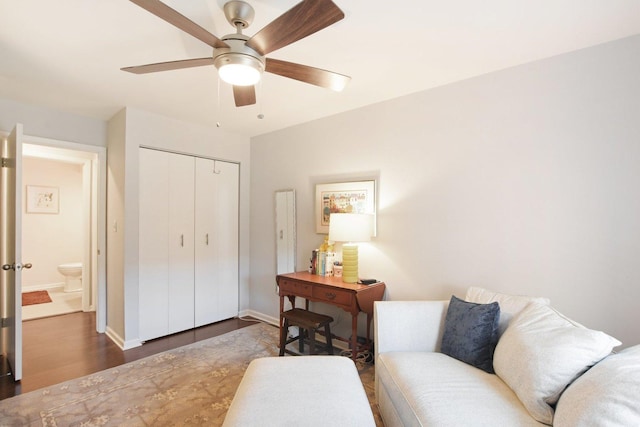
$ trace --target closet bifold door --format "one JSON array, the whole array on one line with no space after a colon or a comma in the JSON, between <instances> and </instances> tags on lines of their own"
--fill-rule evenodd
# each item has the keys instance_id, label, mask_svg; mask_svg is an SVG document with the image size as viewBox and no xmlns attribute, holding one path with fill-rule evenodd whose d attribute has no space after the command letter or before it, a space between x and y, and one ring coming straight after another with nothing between
<instances>
[{"instance_id":1,"label":"closet bifold door","mask_svg":"<svg viewBox=\"0 0 640 427\"><path fill-rule=\"evenodd\" d=\"M194 324L194 239L195 157L185 155L171 154L169 164L169 190L168 194L169 204L169 311L169 334L193 328Z\"/></svg>"},{"instance_id":2,"label":"closet bifold door","mask_svg":"<svg viewBox=\"0 0 640 427\"><path fill-rule=\"evenodd\" d=\"M208 159L196 158L195 211L195 327L238 316L238 292L239 278L238 274L239 240L239 164Z\"/></svg>"},{"instance_id":3,"label":"closet bifold door","mask_svg":"<svg viewBox=\"0 0 640 427\"><path fill-rule=\"evenodd\" d=\"M181 155L150 149L140 148L139 193L139 327L141 340L147 340L194 328L194 203L195 159L191 156Z\"/></svg>"},{"instance_id":4,"label":"closet bifold door","mask_svg":"<svg viewBox=\"0 0 640 427\"><path fill-rule=\"evenodd\" d=\"M169 227L169 154L164 152L146 149L140 149L139 192L139 322L140 339L147 340L169 334L169 235L167 231Z\"/></svg>"}]
</instances>

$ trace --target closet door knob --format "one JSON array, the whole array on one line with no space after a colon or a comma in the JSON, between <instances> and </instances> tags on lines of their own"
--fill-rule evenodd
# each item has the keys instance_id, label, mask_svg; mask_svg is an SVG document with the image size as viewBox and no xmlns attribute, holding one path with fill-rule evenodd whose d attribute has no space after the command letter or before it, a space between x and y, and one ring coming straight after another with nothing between
<instances>
[{"instance_id":1,"label":"closet door knob","mask_svg":"<svg viewBox=\"0 0 640 427\"><path fill-rule=\"evenodd\" d=\"M184 236L185 235L181 234L181 247L184 247Z\"/></svg>"}]
</instances>

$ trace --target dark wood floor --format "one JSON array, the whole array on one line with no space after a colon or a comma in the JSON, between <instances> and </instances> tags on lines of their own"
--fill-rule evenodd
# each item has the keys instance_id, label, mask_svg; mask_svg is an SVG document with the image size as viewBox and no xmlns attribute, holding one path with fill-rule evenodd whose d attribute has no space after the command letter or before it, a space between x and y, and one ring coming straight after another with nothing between
<instances>
[{"instance_id":1,"label":"dark wood floor","mask_svg":"<svg viewBox=\"0 0 640 427\"><path fill-rule=\"evenodd\" d=\"M93 373L171 349L216 336L257 323L250 320L231 319L147 342L143 346L123 351L105 335L96 333L95 313L84 313L80 312L42 319L31 320L23 322L23 379L19 382L14 382L13 377L5 375L0 378L0 399L3 399ZM6 370L6 360L1 362L1 371Z\"/></svg>"}]
</instances>

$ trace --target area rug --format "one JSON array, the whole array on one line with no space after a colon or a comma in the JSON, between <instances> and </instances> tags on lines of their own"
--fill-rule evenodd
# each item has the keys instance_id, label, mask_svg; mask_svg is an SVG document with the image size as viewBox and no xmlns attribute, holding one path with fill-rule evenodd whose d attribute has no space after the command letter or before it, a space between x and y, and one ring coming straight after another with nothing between
<instances>
[{"instance_id":1,"label":"area rug","mask_svg":"<svg viewBox=\"0 0 640 427\"><path fill-rule=\"evenodd\" d=\"M22 293L22 306L25 306L53 302L49 295L48 291L44 290L36 291Z\"/></svg>"},{"instance_id":2,"label":"area rug","mask_svg":"<svg viewBox=\"0 0 640 427\"><path fill-rule=\"evenodd\" d=\"M252 359L278 355L279 330L271 325L260 323L222 335L132 362L87 376L0 401L0 425L5 426L45 426L49 427L76 426L176 426L195 425L220 426L231 402L244 372ZM383 426L374 401L374 365L358 362L357 366L378 425ZM302 421L304 408L297 408L292 395L291 410L300 410ZM332 425L339 425L339 414L335 414L336 422Z\"/></svg>"}]
</instances>

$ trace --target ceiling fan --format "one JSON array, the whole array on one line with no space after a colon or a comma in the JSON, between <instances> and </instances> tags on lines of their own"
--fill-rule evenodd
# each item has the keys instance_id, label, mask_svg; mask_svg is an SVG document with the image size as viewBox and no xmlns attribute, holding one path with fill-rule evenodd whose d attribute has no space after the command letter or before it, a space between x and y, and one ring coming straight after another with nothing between
<instances>
[{"instance_id":1,"label":"ceiling fan","mask_svg":"<svg viewBox=\"0 0 640 427\"><path fill-rule=\"evenodd\" d=\"M219 38L175 10L158 0L131 0L132 2L214 48L212 56L206 57L149 64L122 68L123 71L140 74L210 65L214 65L218 70L220 78L233 86L235 104L237 107L256 104L255 86L264 71L336 91L341 91L349 81L350 77L329 71L295 63L264 57L269 53L286 46L327 27L344 18L344 13L330 0L304 0L277 18L251 37L242 34L242 30L247 28L252 23L254 16L254 10L247 2L234 0L227 2L224 6L224 13L229 23L236 28L236 33Z\"/></svg>"}]
</instances>

